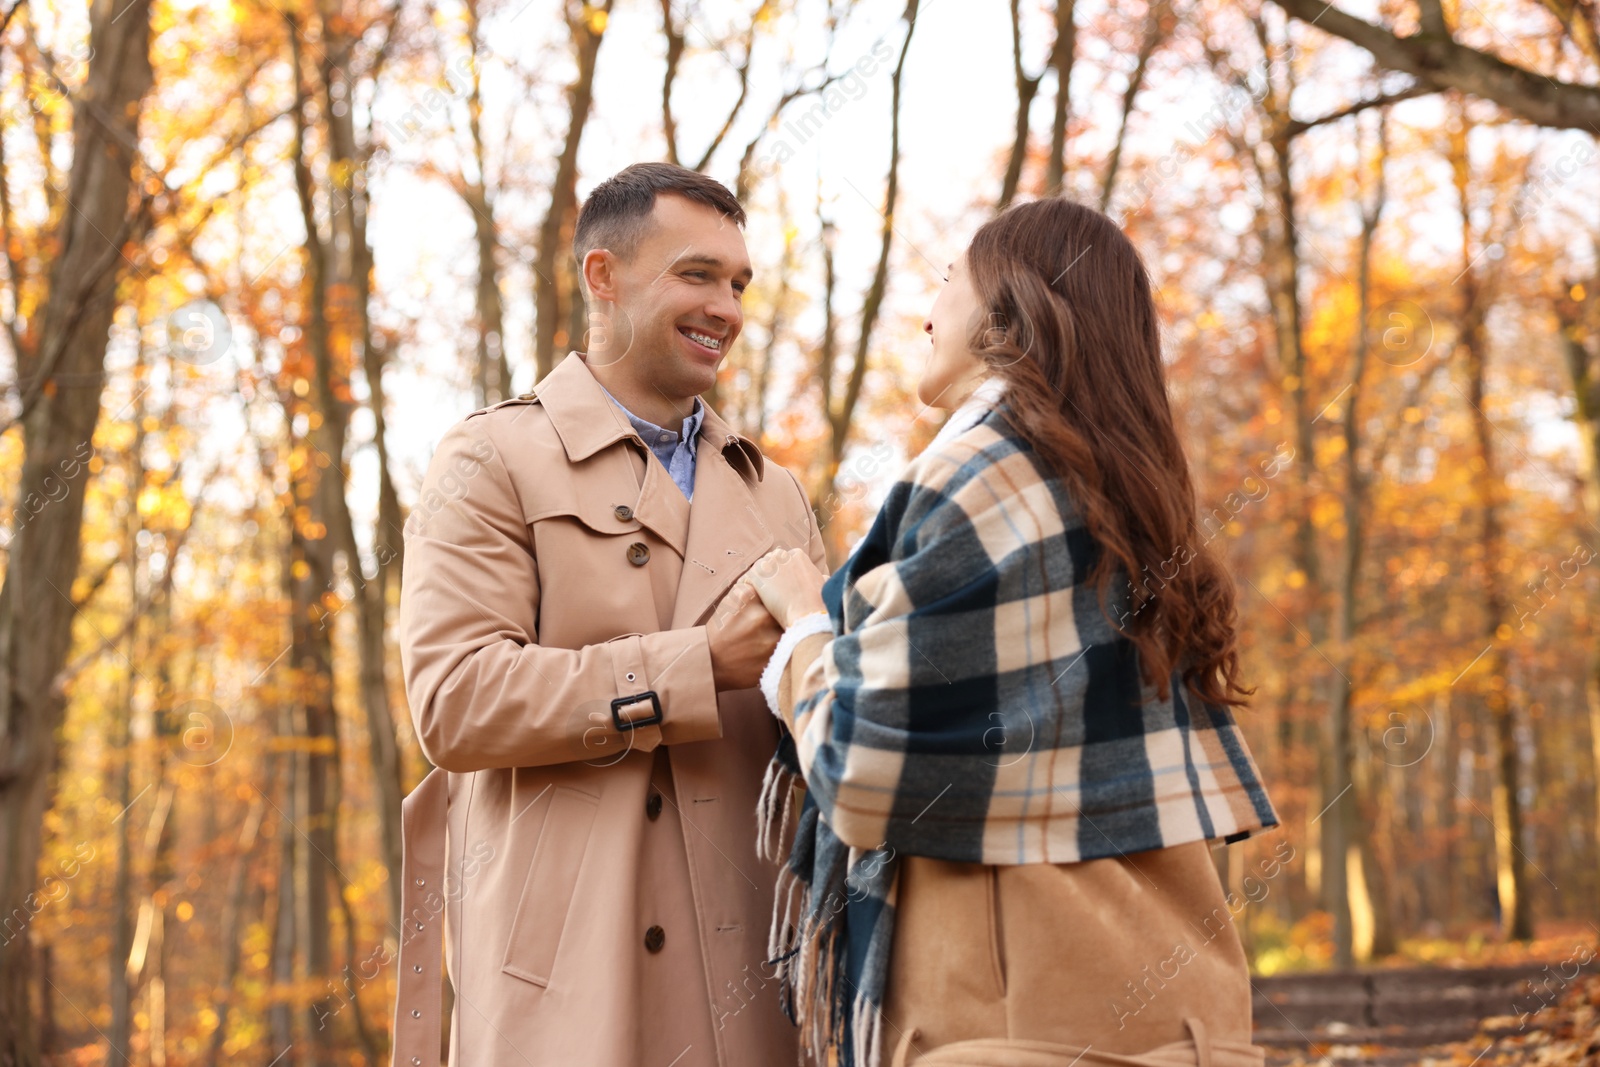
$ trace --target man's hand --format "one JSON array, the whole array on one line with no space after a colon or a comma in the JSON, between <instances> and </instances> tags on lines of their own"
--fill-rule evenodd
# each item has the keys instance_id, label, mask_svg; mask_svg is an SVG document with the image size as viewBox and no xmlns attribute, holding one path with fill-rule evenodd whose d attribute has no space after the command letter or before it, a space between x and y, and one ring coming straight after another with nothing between
<instances>
[{"instance_id":1,"label":"man's hand","mask_svg":"<svg viewBox=\"0 0 1600 1067\"><path fill-rule=\"evenodd\" d=\"M793 625L796 620L807 614L826 611L821 591L826 579L803 550L795 548L780 548L767 552L740 580L741 584L749 585L756 591L771 614L785 627Z\"/></svg>"},{"instance_id":2,"label":"man's hand","mask_svg":"<svg viewBox=\"0 0 1600 1067\"><path fill-rule=\"evenodd\" d=\"M718 605L707 627L708 640L715 688L720 691L752 688L756 686L783 630L763 604L755 590L747 584L739 583L734 586Z\"/></svg>"}]
</instances>

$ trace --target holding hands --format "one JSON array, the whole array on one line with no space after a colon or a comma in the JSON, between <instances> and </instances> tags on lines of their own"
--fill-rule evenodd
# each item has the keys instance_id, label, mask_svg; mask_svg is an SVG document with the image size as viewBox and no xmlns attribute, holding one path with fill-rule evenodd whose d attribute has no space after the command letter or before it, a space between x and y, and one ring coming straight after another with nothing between
<instances>
[{"instance_id":1,"label":"holding hands","mask_svg":"<svg viewBox=\"0 0 1600 1067\"><path fill-rule=\"evenodd\" d=\"M805 551L797 548L780 548L767 553L741 577L735 589L742 585L752 588L772 616L785 630L803 615L826 611L821 593L825 577L813 563Z\"/></svg>"},{"instance_id":2,"label":"holding hands","mask_svg":"<svg viewBox=\"0 0 1600 1067\"><path fill-rule=\"evenodd\" d=\"M821 591L825 578L802 549L776 549L760 558L728 592L707 627L714 683L718 691L743 689L755 686L784 629L806 614L825 611Z\"/></svg>"}]
</instances>

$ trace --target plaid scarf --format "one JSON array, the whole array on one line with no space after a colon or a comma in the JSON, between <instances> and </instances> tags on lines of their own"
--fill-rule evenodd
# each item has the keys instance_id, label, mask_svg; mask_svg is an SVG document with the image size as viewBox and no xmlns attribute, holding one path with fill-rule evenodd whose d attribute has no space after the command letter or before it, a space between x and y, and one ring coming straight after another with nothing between
<instances>
[{"instance_id":1,"label":"plaid scarf","mask_svg":"<svg viewBox=\"0 0 1600 1067\"><path fill-rule=\"evenodd\" d=\"M1100 551L1064 488L1005 419L1003 407L916 458L893 488L863 541L822 590L836 636L821 653L822 688L799 703L766 775L761 801L759 851L776 861L792 821L795 833L780 878L768 946L786 1014L802 1025L801 1047L816 1055L835 1047L840 1067L877 1067L880 1055L900 853L982 864L1069 863L1218 838L1232 842L1279 822L1230 711L1190 698L1175 670L1167 700L1141 681L1135 645L1113 629L1088 579ZM1132 594L1125 578L1112 584L1111 618L1125 618ZM801 781L806 786L797 819L790 816Z\"/></svg>"}]
</instances>

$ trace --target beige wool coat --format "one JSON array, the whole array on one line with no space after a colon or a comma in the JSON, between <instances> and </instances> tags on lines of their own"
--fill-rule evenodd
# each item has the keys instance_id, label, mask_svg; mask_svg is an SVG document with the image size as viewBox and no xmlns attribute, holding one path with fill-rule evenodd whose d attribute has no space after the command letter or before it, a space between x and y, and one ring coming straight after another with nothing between
<instances>
[{"instance_id":1,"label":"beige wool coat","mask_svg":"<svg viewBox=\"0 0 1600 1067\"><path fill-rule=\"evenodd\" d=\"M453 1067L738 1067L796 1064L796 1037L763 966L777 867L756 857L756 808L763 775L780 735L759 691L715 692L705 624L737 578L769 549L796 546L825 568L823 541L800 483L707 408L699 437L692 505L574 352L528 394L475 413L448 430L436 449L407 531L399 630L406 689L419 744L436 768L405 802L404 911L395 1020L395 1065L412 1067L439 1063L441 942L456 993L447 1061Z\"/></svg>"}]
</instances>

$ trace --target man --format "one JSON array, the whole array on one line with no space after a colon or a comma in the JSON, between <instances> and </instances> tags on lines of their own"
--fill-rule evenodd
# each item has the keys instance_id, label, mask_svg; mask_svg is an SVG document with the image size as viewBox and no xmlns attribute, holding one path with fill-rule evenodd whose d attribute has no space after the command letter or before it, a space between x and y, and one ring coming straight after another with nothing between
<instances>
[{"instance_id":1,"label":"man","mask_svg":"<svg viewBox=\"0 0 1600 1067\"><path fill-rule=\"evenodd\" d=\"M756 807L778 729L755 685L781 631L739 577L770 548L799 547L824 566L822 539L800 484L699 400L742 327L741 296L751 274L740 204L716 181L673 165L636 164L601 184L583 205L573 239L591 315L586 352L569 354L532 392L467 416L440 440L407 532L400 620L401 659L420 747L437 767L405 801L404 923L395 1023L396 1066L438 1063L440 927L456 996L448 1058L452 1067L740 1067L796 1063L796 1037L764 967L777 866L756 858Z\"/></svg>"}]
</instances>

